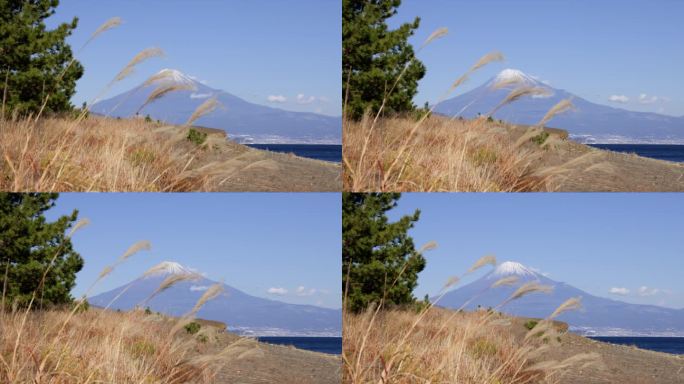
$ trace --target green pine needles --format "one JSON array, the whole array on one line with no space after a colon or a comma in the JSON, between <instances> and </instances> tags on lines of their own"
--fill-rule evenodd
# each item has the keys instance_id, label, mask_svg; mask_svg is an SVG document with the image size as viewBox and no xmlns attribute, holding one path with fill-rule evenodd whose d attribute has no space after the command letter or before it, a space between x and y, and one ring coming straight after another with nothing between
<instances>
[{"instance_id":1,"label":"green pine needles","mask_svg":"<svg viewBox=\"0 0 684 384\"><path fill-rule=\"evenodd\" d=\"M27 307L33 298L33 307L68 304L74 301L70 293L75 284L76 273L83 268L83 259L73 248L67 229L74 226L79 212L74 211L69 215L59 217L53 222L48 222L43 214L54 206L58 195L53 193L0 193L0 272L2 276L3 304L8 307L12 305Z\"/></svg>"},{"instance_id":2,"label":"green pine needles","mask_svg":"<svg viewBox=\"0 0 684 384\"><path fill-rule=\"evenodd\" d=\"M33 1L0 1L0 95L3 99L3 113L16 113L20 115L35 114L42 112L60 112L72 110L70 99L75 92L76 81L83 75L84 70L81 64L73 58L72 50L65 40L77 26L78 19L74 18L70 23L62 23L52 30L48 30L44 20L54 14L59 0L35 0Z\"/></svg>"},{"instance_id":3,"label":"green pine needles","mask_svg":"<svg viewBox=\"0 0 684 384\"><path fill-rule=\"evenodd\" d=\"M413 47L408 43L408 39L419 26L420 19L416 18L412 23L406 23L394 30L389 30L385 20L395 15L402 0L343 0L342 19L342 40L343 98L345 105L345 117L356 120L360 119L366 111L375 114L379 111L390 114L414 111L415 107L412 100L417 92L418 81L425 75L426 70L424 65L416 59Z\"/></svg>"},{"instance_id":4,"label":"green pine needles","mask_svg":"<svg viewBox=\"0 0 684 384\"><path fill-rule=\"evenodd\" d=\"M343 265L342 288L344 293L345 309L352 312L360 312L372 304L376 305L393 306L413 305L416 301L413 291L417 284L418 273L424 269L426 262L420 251L416 251L412 238L406 233L419 218L420 213L417 209L412 215L405 216L394 222L389 222L386 213L395 207L400 194L396 193L343 193L343 234L342 245Z\"/></svg>"}]
</instances>

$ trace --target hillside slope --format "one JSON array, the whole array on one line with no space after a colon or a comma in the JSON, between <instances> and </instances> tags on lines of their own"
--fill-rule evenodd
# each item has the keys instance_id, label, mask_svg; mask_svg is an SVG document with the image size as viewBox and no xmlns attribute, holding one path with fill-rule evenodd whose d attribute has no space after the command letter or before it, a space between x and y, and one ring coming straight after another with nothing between
<instances>
[{"instance_id":1,"label":"hillside slope","mask_svg":"<svg viewBox=\"0 0 684 384\"><path fill-rule=\"evenodd\" d=\"M146 85L142 84L126 92L98 102L90 107L93 113L114 117L129 118L133 117L138 113L142 116L150 115L151 119L164 121L169 124L184 124L200 104L212 97L216 98L221 105L218 109L198 119L196 124L206 127L224 129L233 140L246 143L302 143L339 144L341 140L341 118L312 113L288 111L248 102L227 92L209 87L193 78L173 69L163 69L159 74L167 76L165 81L190 87L172 92L140 109L158 84Z\"/></svg>"},{"instance_id":2,"label":"hillside slope","mask_svg":"<svg viewBox=\"0 0 684 384\"><path fill-rule=\"evenodd\" d=\"M223 134L210 131L202 144L188 140L189 127L147 122L142 119L116 119L91 116L85 119L56 118L13 120L0 120L0 151L4 156L4 165L0 167L0 189L10 191L139 191L339 191L341 187L341 165L333 163L255 149L227 140Z\"/></svg>"},{"instance_id":3,"label":"hillside slope","mask_svg":"<svg viewBox=\"0 0 684 384\"><path fill-rule=\"evenodd\" d=\"M341 332L341 311L309 305L298 305L252 296L226 284L222 284L224 290L219 296L208 302L200 309L198 316L205 319L219 321L227 324L230 330L249 335L304 336L339 336ZM128 311L140 305L171 316L181 316L190 311L207 288L217 282L204 278L191 281L180 281L148 301L147 300L168 276L193 272L189 269L173 262L163 262L167 269L156 275L139 278L125 285L89 298L90 303L104 308L113 301L110 308Z\"/></svg>"},{"instance_id":4,"label":"hillside slope","mask_svg":"<svg viewBox=\"0 0 684 384\"><path fill-rule=\"evenodd\" d=\"M563 99L571 99L575 107L574 111L556 116L553 124L568 131L572 138L580 142L597 143L684 143L684 118L644 112L636 112L594 103L575 95L568 91L554 88L546 83L515 69L505 69L496 76L478 87L465 93L444 101L436 107L435 112L448 116L458 115L467 118L477 117L478 113L487 114L499 104L513 88L521 86L545 88L548 92L547 96L525 97L502 107L492 116L496 119L500 119L511 123L529 125L537 124L550 109ZM517 80L517 85L496 89L492 87L499 82Z\"/></svg>"},{"instance_id":5,"label":"hillside slope","mask_svg":"<svg viewBox=\"0 0 684 384\"><path fill-rule=\"evenodd\" d=\"M476 281L453 290L445 295L437 304L449 308L459 308L465 304L465 309L473 310L479 307L486 308L496 308L508 298L522 283L535 282L554 288L551 293L538 293L527 295L511 302L500 308L499 311L518 316L542 318L550 315L560 303L574 297L580 297L582 302L581 310L564 313L558 319L568 323L572 330L583 333L607 335L678 336L684 336L684 311L651 305L637 305L595 296L562 282L557 282L529 269L518 263L509 261L498 265L496 269ZM515 285L494 288L490 289L491 285L499 279L515 275L519 280Z\"/></svg>"}]
</instances>

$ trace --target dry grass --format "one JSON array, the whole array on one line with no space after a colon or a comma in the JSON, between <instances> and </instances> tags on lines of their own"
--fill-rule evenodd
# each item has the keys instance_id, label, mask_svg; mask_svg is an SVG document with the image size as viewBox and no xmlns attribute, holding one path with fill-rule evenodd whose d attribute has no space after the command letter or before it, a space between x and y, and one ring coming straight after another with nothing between
<instances>
[{"instance_id":1,"label":"dry grass","mask_svg":"<svg viewBox=\"0 0 684 384\"><path fill-rule=\"evenodd\" d=\"M455 119L460 115L448 117L431 116L434 108L469 79L472 74L491 63L504 60L503 54L495 51L485 55L454 81L439 99L426 111L417 111L422 115L413 117L383 116L384 108L409 65L396 77L393 87L386 91L380 107L373 116L367 115L359 122L346 117L347 98L344 105L343 136L344 190L353 192L452 191L474 191L478 192L497 191L549 191L555 189L550 184L552 179L569 171L568 167L562 165L540 172L530 166L541 157L541 150L554 147L558 141L558 137L537 137L544 132L544 126L555 116L573 109L572 100L563 100L549 110L541 121L521 135L510 132L510 125L504 123L496 124L491 117L498 109L522 98L548 94L547 88L527 86L518 79L505 79L491 86L496 89L506 89L511 91L489 113L474 120ZM448 33L447 28L440 28L431 34L417 52ZM527 145L531 139L538 139L537 148Z\"/></svg>"},{"instance_id":2,"label":"dry grass","mask_svg":"<svg viewBox=\"0 0 684 384\"><path fill-rule=\"evenodd\" d=\"M357 192L370 191L545 191L549 189L549 176L540 177L533 172L532 165L543 154L544 148L537 145L528 145L527 141L517 142L509 125L489 122L484 119L468 120L451 119L434 116L419 122L406 118L387 118L378 120L374 125L368 118L358 122L345 120L343 125L344 133L344 189ZM368 144L363 159L361 155L366 140ZM411 137L411 133L418 123L420 126Z\"/></svg>"},{"instance_id":3,"label":"dry grass","mask_svg":"<svg viewBox=\"0 0 684 384\"><path fill-rule=\"evenodd\" d=\"M96 383L100 382L117 383L209 383L219 366L216 361L201 361L193 356L201 343L188 335L169 337L176 320L155 315L145 315L143 311L121 313L91 309L71 316L69 311L38 311L29 313L24 324L24 311L0 314L0 343L2 362L0 366L0 383ZM61 324L67 325L60 333Z\"/></svg>"},{"instance_id":4,"label":"dry grass","mask_svg":"<svg viewBox=\"0 0 684 384\"><path fill-rule=\"evenodd\" d=\"M393 310L379 313L371 324L373 312L368 312L357 315L346 313L344 317L344 357L347 362L344 381L348 383L490 383L509 384L540 383L552 376L550 371L530 369L532 365L529 359L536 347L532 342L538 342L537 338L526 345L516 340L499 316L494 316L486 311L457 313L432 307L421 319L413 332L408 332L421 314L411 311Z\"/></svg>"},{"instance_id":5,"label":"dry grass","mask_svg":"<svg viewBox=\"0 0 684 384\"><path fill-rule=\"evenodd\" d=\"M32 115L17 117L7 104L8 76L5 76L0 113L0 190L18 192L67 192L92 191L141 192L172 191L322 191L340 190L341 186L338 166L324 162L253 149L228 141L223 131L189 127L193 122L222 106L215 98L208 99L189 115L185 126L148 123L133 117L121 120L104 117L88 117L88 108L72 111L78 115L66 117L46 116L46 106L51 95L46 95L39 111ZM150 77L143 85L156 87L138 110L173 92L190 89L191 85L174 82L168 69ZM148 48L138 53L88 105L94 104L110 90L111 86L132 74L141 62L165 55L160 48ZM98 36L122 23L121 18L116 17L107 21L95 31L79 52ZM59 75L58 81L75 61L75 56Z\"/></svg>"},{"instance_id":6,"label":"dry grass","mask_svg":"<svg viewBox=\"0 0 684 384\"><path fill-rule=\"evenodd\" d=\"M199 147L186 140L187 128L171 126L161 126L138 119L119 120L94 117L85 119L77 120L65 118L45 118L35 121L28 119L0 120L0 152L2 156L0 167L0 190L11 191L191 191L212 190L216 188L215 181L207 174L200 176L192 173L198 155L213 149L208 145Z\"/></svg>"},{"instance_id":7,"label":"dry grass","mask_svg":"<svg viewBox=\"0 0 684 384\"><path fill-rule=\"evenodd\" d=\"M561 361L544 359L544 351L560 342L560 335L567 331L567 327L559 327L552 319L566 311L577 309L581 306L580 298L572 298L563 303L545 319L540 320L533 329L523 330L517 319L496 311L509 302L535 292L548 292L553 288L533 282L525 283L493 310L463 311L468 302L457 310L448 310L436 307L439 301L461 278L454 276L448 280L437 297L429 304L415 308L389 309L384 306L384 299L359 314L343 311L343 340L344 382L356 384L367 383L387 384L430 383L451 383L478 384L485 383L508 384L557 383L561 374L567 370L600 363L600 356L595 353L576 354ZM496 258L488 254L475 262L465 275L488 265L496 266ZM488 289L517 283L518 279L510 276L496 281ZM391 290L398 280L395 280L386 290Z\"/></svg>"},{"instance_id":8,"label":"dry grass","mask_svg":"<svg viewBox=\"0 0 684 384\"><path fill-rule=\"evenodd\" d=\"M110 118L92 116L87 118L53 118L0 120L0 190L16 192L72 192L89 191L140 192L225 191L229 190L270 191L327 191L341 188L339 166L321 161L254 149L228 140L224 134L207 129L150 122L137 118L119 120ZM204 115L218 106L215 102L201 104L193 117ZM201 144L188 138L191 128L208 135Z\"/></svg>"},{"instance_id":9,"label":"dry grass","mask_svg":"<svg viewBox=\"0 0 684 384\"><path fill-rule=\"evenodd\" d=\"M193 309L179 319L146 313L140 309L122 313L101 309L84 308L85 298L100 281L112 273L119 264L143 249L151 249L148 241L133 244L113 265L107 266L81 298L63 309L44 310L34 305L59 252L57 250L50 263L46 266L39 284L26 308L18 308L6 298L3 289L0 311L0 383L210 383L223 365L231 359L256 353L255 342L239 338L217 352L210 353L204 344L213 342L214 338L221 329L203 329L202 339L181 332L183 326L193 320L198 310L221 291L221 287L214 287L200 298ZM165 279L158 290L165 289L181 280ZM86 219L74 226L68 237L87 224ZM109 304L107 308L121 296L117 295ZM151 271L160 270L161 266L151 268Z\"/></svg>"}]
</instances>

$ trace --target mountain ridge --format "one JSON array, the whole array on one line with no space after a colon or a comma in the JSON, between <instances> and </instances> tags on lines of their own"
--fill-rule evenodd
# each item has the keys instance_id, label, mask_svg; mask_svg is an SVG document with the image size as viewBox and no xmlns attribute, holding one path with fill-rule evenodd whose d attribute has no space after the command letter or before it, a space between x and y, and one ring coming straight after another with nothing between
<instances>
[{"instance_id":1,"label":"mountain ridge","mask_svg":"<svg viewBox=\"0 0 684 384\"><path fill-rule=\"evenodd\" d=\"M211 97L216 97L221 106L212 112L199 118L195 123L200 126L225 130L230 138L240 143L325 144L341 144L341 117L335 117L306 112L296 112L249 102L223 90L215 89L180 71L166 68L160 71L151 78L158 79L149 85L140 84L130 90L110 98L98 101L89 108L92 113L113 117L126 118L134 117L151 93L160 85L179 84L193 88L174 91L147 105L140 112L140 116L148 115L155 120L161 120L171 124L184 124L199 105Z\"/></svg>"},{"instance_id":2,"label":"mountain ridge","mask_svg":"<svg viewBox=\"0 0 684 384\"><path fill-rule=\"evenodd\" d=\"M245 335L262 336L341 336L341 310L326 308L303 304L291 304L267 298L253 296L224 283L220 283L224 290L221 294L206 303L199 311L197 316L204 319L219 321L227 324L229 330ZM152 273L148 273L124 285L88 298L90 304L100 307L106 307L116 298L109 308L113 310L130 310L142 305L152 310L174 316L181 316L189 312L208 287L217 283L201 275L192 269L170 261L166 261L154 267ZM193 274L195 279L180 281L149 299L165 278L175 274Z\"/></svg>"},{"instance_id":3,"label":"mountain ridge","mask_svg":"<svg viewBox=\"0 0 684 384\"><path fill-rule=\"evenodd\" d=\"M550 124L555 127L567 130L571 138L582 143L619 143L684 144L684 118L648 112L637 112L615 107L591 102L566 90L554 88L546 83L517 69L505 69L481 85L465 93L439 103L434 111L439 114L451 116L455 115L470 118L476 117L480 113L489 113L502 101L513 88L523 85L545 88L550 91L549 95L539 95L532 97L525 97L502 107L492 117L516 124L532 125L537 124L552 107L563 99L571 99L575 106L575 110L555 116ZM506 80L510 82L505 86L495 89L491 86Z\"/></svg>"},{"instance_id":4,"label":"mountain ridge","mask_svg":"<svg viewBox=\"0 0 684 384\"><path fill-rule=\"evenodd\" d=\"M568 323L573 331L584 335L621 336L684 336L684 311L652 305L626 303L621 301L592 295L566 283L555 281L519 263L505 262L480 278L468 284L450 291L444 295L437 305L452 309L459 308L464 305L464 309L473 310L490 307L496 308L508 298L522 284L533 281L543 285L553 286L552 294L532 293L510 302L498 310L516 316L539 318L547 317L566 300L573 297L581 297L582 309L561 314L557 319ZM515 285L490 288L495 281L506 276L519 276L519 281ZM506 270L506 273L496 273L498 271Z\"/></svg>"}]
</instances>

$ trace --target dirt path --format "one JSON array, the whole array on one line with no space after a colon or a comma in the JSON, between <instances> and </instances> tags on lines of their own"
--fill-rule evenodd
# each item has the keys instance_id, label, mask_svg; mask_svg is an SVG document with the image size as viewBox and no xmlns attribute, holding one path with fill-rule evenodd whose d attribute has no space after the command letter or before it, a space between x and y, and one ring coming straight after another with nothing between
<instances>
[{"instance_id":1,"label":"dirt path","mask_svg":"<svg viewBox=\"0 0 684 384\"><path fill-rule=\"evenodd\" d=\"M628 384L667 384L684 383L684 355L676 355L640 349L630 346L618 345L597 341L567 332L561 338L560 344L553 346L545 351L543 360L562 360L581 353L597 352L602 358L598 363L582 369L576 368L571 368L558 378L558 384L607 384L611 383ZM527 330L522 326L527 319L516 318L514 322L516 337L523 337Z\"/></svg>"},{"instance_id":2,"label":"dirt path","mask_svg":"<svg viewBox=\"0 0 684 384\"><path fill-rule=\"evenodd\" d=\"M553 149L545 150L538 161L532 165L536 170L552 168L557 174L551 178L551 186L553 191L567 192L609 192L613 191L634 192L679 192L684 191L684 163L678 163L659 160L638 156L634 154L614 152L595 148L568 140L562 140ZM523 134L527 127L520 127L517 137Z\"/></svg>"},{"instance_id":3,"label":"dirt path","mask_svg":"<svg viewBox=\"0 0 684 384\"><path fill-rule=\"evenodd\" d=\"M230 142L226 142L212 151L201 154L198 158L198 174L209 174L218 181L217 191L225 192L234 191L267 191L300 192L314 191L319 192L332 192L341 191L342 185L341 173L342 169L340 164L300 157L291 154L274 152L256 149Z\"/></svg>"},{"instance_id":4,"label":"dirt path","mask_svg":"<svg viewBox=\"0 0 684 384\"><path fill-rule=\"evenodd\" d=\"M287 384L339 384L341 380L341 372L342 362L340 356L326 354L297 349L292 347L259 343L252 343L257 346L249 353L242 357L232 357L226 358L226 363L215 378L215 383L220 384L226 383L235 384L264 384L268 383ZM237 340L237 336L228 333L224 333L219 336L219 342L212 346L213 351L221 350L231 343Z\"/></svg>"}]
</instances>

